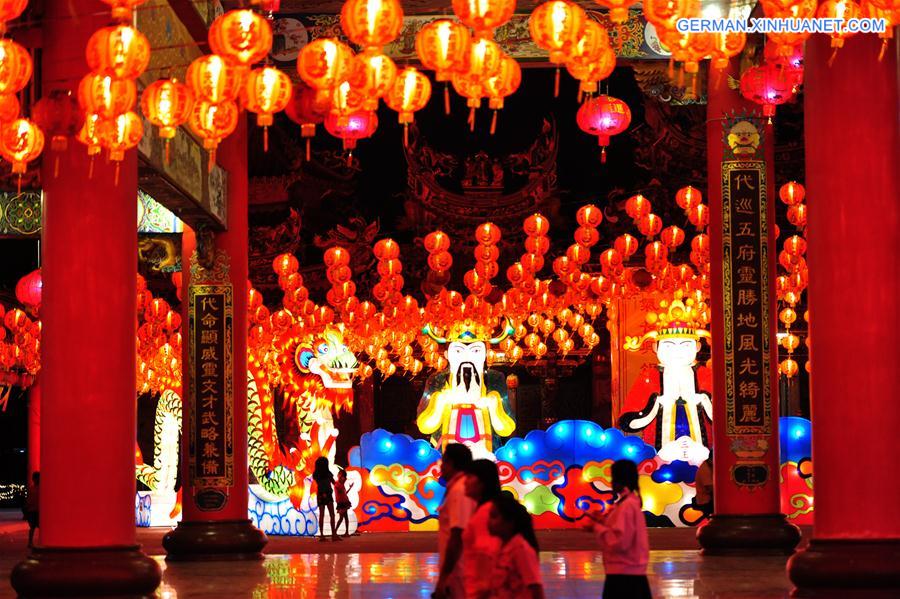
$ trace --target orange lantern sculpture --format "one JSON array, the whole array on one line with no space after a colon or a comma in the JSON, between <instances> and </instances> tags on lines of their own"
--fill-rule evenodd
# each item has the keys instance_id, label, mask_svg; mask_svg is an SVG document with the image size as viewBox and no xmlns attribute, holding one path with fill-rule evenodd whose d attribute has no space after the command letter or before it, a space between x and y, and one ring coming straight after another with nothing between
<instances>
[{"instance_id":1,"label":"orange lantern sculpture","mask_svg":"<svg viewBox=\"0 0 900 599\"><path fill-rule=\"evenodd\" d=\"M0 155L12 164L12 172L19 175L19 191L21 191L21 177L26 171L27 163L32 161L40 155L44 145L44 135L38 126L33 122L24 118L19 118L0 127Z\"/></svg>"},{"instance_id":2,"label":"orange lantern sculpture","mask_svg":"<svg viewBox=\"0 0 900 599\"><path fill-rule=\"evenodd\" d=\"M139 116L134 111L128 111L113 118L101 122L98 130L98 134L101 144L109 151L109 159L116 163L115 177L114 182L118 185L120 164L124 160L125 152L137 146L143 136L143 124Z\"/></svg>"},{"instance_id":3,"label":"orange lantern sculpture","mask_svg":"<svg viewBox=\"0 0 900 599\"><path fill-rule=\"evenodd\" d=\"M239 110L236 104L231 101L223 102L215 104L205 100L196 102L191 113L188 123L193 132L202 139L204 148L209 151L209 159L208 170L212 171L215 161L216 150L220 142L234 131L238 122Z\"/></svg>"},{"instance_id":4,"label":"orange lantern sculpture","mask_svg":"<svg viewBox=\"0 0 900 599\"><path fill-rule=\"evenodd\" d=\"M141 98L141 110L150 123L159 128L159 137L165 140L165 160L168 165L169 159L169 142L175 135L178 127L187 122L193 107L194 95L190 87L174 79L159 79L145 88Z\"/></svg>"},{"instance_id":5,"label":"orange lantern sculpture","mask_svg":"<svg viewBox=\"0 0 900 599\"><path fill-rule=\"evenodd\" d=\"M56 154L54 164L54 176L57 176L59 160L58 153L66 150L68 143L68 138L77 134L84 122L84 115L75 97L67 90L55 90L37 102L34 107L33 112L34 121L42 130L46 136L50 136L51 143L50 147ZM0 115L0 121L4 120Z\"/></svg>"},{"instance_id":6,"label":"orange lantern sculpture","mask_svg":"<svg viewBox=\"0 0 900 599\"><path fill-rule=\"evenodd\" d=\"M452 8L458 19L464 24L474 30L476 38L488 38L493 36L493 30L509 21L514 13L516 5L516 0L452 0Z\"/></svg>"},{"instance_id":7,"label":"orange lantern sculpture","mask_svg":"<svg viewBox=\"0 0 900 599\"><path fill-rule=\"evenodd\" d=\"M12 94L2 94L0 97L0 124L6 123L19 117L20 107L17 97ZM34 109L37 110L40 100Z\"/></svg>"},{"instance_id":8,"label":"orange lantern sculpture","mask_svg":"<svg viewBox=\"0 0 900 599\"><path fill-rule=\"evenodd\" d=\"M229 60L222 56L215 54L210 54L198 58L191 62L187 70L186 81L191 88L197 100L202 100L212 104L222 103L232 101L237 98L242 82L242 77L237 67Z\"/></svg>"},{"instance_id":9,"label":"orange lantern sculpture","mask_svg":"<svg viewBox=\"0 0 900 599\"><path fill-rule=\"evenodd\" d=\"M596 3L608 9L611 22L618 24L623 24L628 21L629 9L632 5L636 4L638 0L595 0Z\"/></svg>"},{"instance_id":10,"label":"orange lantern sculpture","mask_svg":"<svg viewBox=\"0 0 900 599\"><path fill-rule=\"evenodd\" d=\"M30 55L26 49L19 44L9 39L0 39L0 77L0 94L14 94L20 91L26 86L32 75L33 69L33 63Z\"/></svg>"},{"instance_id":11,"label":"orange lantern sculpture","mask_svg":"<svg viewBox=\"0 0 900 599\"><path fill-rule=\"evenodd\" d=\"M388 57L382 54L364 54L356 57L356 68L353 76L350 81L351 85L362 93L364 99L362 107L365 110L377 110L379 98L384 97L393 85L397 77L397 68L394 62Z\"/></svg>"},{"instance_id":12,"label":"orange lantern sculpture","mask_svg":"<svg viewBox=\"0 0 900 599\"><path fill-rule=\"evenodd\" d=\"M350 47L334 38L319 38L304 46L298 55L297 68L299 75L306 84L316 89L330 89L349 79L353 73L353 52Z\"/></svg>"},{"instance_id":13,"label":"orange lantern sculpture","mask_svg":"<svg viewBox=\"0 0 900 599\"><path fill-rule=\"evenodd\" d=\"M767 63L761 66L751 67L741 76L740 85L741 94L746 98L763 106L763 116L768 117L770 122L775 113L776 106L787 102L793 95L793 81L778 70L777 65Z\"/></svg>"},{"instance_id":14,"label":"orange lantern sculpture","mask_svg":"<svg viewBox=\"0 0 900 599\"><path fill-rule=\"evenodd\" d=\"M529 18L529 29L531 37L537 46L548 51L551 63L557 65L556 78L554 86L554 96L558 96L559 86L559 65L565 63L574 51L578 42L582 37L587 17L585 11L577 5L567 0L551 0L536 7Z\"/></svg>"},{"instance_id":15,"label":"orange lantern sculpture","mask_svg":"<svg viewBox=\"0 0 900 599\"><path fill-rule=\"evenodd\" d=\"M86 48L86 59L89 67L97 73L110 76L116 79L135 79L147 68L150 58L150 45L146 37L136 29L128 25L117 25L102 28L94 32L88 41Z\"/></svg>"},{"instance_id":16,"label":"orange lantern sculpture","mask_svg":"<svg viewBox=\"0 0 900 599\"><path fill-rule=\"evenodd\" d=\"M81 80L78 90L78 100L79 104L86 114L96 114L102 119L111 119L132 109L135 103L137 94L134 82L129 79L118 80L108 76L90 73Z\"/></svg>"},{"instance_id":17,"label":"orange lantern sculpture","mask_svg":"<svg viewBox=\"0 0 900 599\"><path fill-rule=\"evenodd\" d=\"M566 62L566 68L570 75L580 82L579 94L588 94L597 91L599 82L610 76L614 70L616 65L616 52L608 46L601 49L600 53L595 60L585 63L574 61Z\"/></svg>"},{"instance_id":18,"label":"orange lantern sculpture","mask_svg":"<svg viewBox=\"0 0 900 599\"><path fill-rule=\"evenodd\" d=\"M489 107L494 111L490 129L491 134L495 133L497 120L497 112L503 108L505 98L513 94L519 87L522 78L521 69L517 61L504 54L498 74L485 81L484 89L489 100Z\"/></svg>"},{"instance_id":19,"label":"orange lantern sculpture","mask_svg":"<svg viewBox=\"0 0 900 599\"><path fill-rule=\"evenodd\" d=\"M345 119L339 119L335 114L329 114L325 120L325 126L330 134L342 140L344 149L349 151L347 160L349 165L352 160L352 152L355 148L358 140L370 137L377 130L378 122L377 116L374 112L360 111L350 115Z\"/></svg>"},{"instance_id":20,"label":"orange lantern sculpture","mask_svg":"<svg viewBox=\"0 0 900 599\"><path fill-rule=\"evenodd\" d=\"M322 123L330 111L331 103L331 97L327 90L318 90L300 83L294 88L291 99L285 109L285 114L293 121L301 126L301 135L306 141L306 159L309 160L311 152L310 140L315 134L316 124Z\"/></svg>"},{"instance_id":21,"label":"orange lantern sculpture","mask_svg":"<svg viewBox=\"0 0 900 599\"><path fill-rule=\"evenodd\" d=\"M272 30L268 20L249 9L238 9L226 12L215 19L210 27L208 36L210 47L213 53L229 58L238 66L247 68L265 58L271 49L273 38Z\"/></svg>"},{"instance_id":22,"label":"orange lantern sculpture","mask_svg":"<svg viewBox=\"0 0 900 599\"><path fill-rule=\"evenodd\" d=\"M262 68L252 70L248 75L244 89L245 103L245 108L249 111L257 114L257 125L263 128L264 136L264 151L268 152L268 127L272 125L274 113L282 111L290 101L292 90L290 78L283 72L275 68L267 66Z\"/></svg>"},{"instance_id":23,"label":"orange lantern sculpture","mask_svg":"<svg viewBox=\"0 0 900 599\"><path fill-rule=\"evenodd\" d=\"M404 145L408 145L408 126L413 120L413 113L425 107L430 97L431 91L431 83L429 78L413 67L408 67L399 73L392 87L384 97L387 106L398 112L398 120L404 127Z\"/></svg>"},{"instance_id":24,"label":"orange lantern sculpture","mask_svg":"<svg viewBox=\"0 0 900 599\"><path fill-rule=\"evenodd\" d=\"M601 156L601 162L606 163L606 148L609 144L610 137L624 131L631 122L631 111L627 104L621 100L605 95L601 95L587 101L579 108L576 119L579 126L585 132L598 137L598 144L602 147Z\"/></svg>"},{"instance_id":25,"label":"orange lantern sculpture","mask_svg":"<svg viewBox=\"0 0 900 599\"><path fill-rule=\"evenodd\" d=\"M402 28L404 15L399 0L346 0L343 5L340 17L341 26L350 41L362 47L365 53L374 54L380 52L381 47L396 39Z\"/></svg>"}]
</instances>

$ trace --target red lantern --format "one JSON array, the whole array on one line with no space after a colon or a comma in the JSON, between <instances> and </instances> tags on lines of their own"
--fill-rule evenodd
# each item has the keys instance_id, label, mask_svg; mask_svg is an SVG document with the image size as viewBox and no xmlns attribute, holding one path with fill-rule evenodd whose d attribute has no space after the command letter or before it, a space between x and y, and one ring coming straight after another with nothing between
<instances>
[{"instance_id":1,"label":"red lantern","mask_svg":"<svg viewBox=\"0 0 900 599\"><path fill-rule=\"evenodd\" d=\"M426 24L416 35L416 51L424 67L435 71L435 78L438 82L450 80L453 72L461 72L465 69L465 65L471 45L471 37L469 31L464 25L448 19L441 19Z\"/></svg>"},{"instance_id":2,"label":"red lantern","mask_svg":"<svg viewBox=\"0 0 900 599\"><path fill-rule=\"evenodd\" d=\"M115 178L115 183L118 184L120 163L124 158L125 152L137 146L143 136L143 123L139 116L131 110L113 118L101 122L98 133L101 144L108 150L110 160L116 163Z\"/></svg>"},{"instance_id":3,"label":"red lantern","mask_svg":"<svg viewBox=\"0 0 900 599\"><path fill-rule=\"evenodd\" d=\"M741 92L744 97L763 106L763 115L769 118L769 123L774 115L776 106L787 102L793 95L793 81L778 69L777 65L767 63L761 66L751 67L741 76L740 85Z\"/></svg>"},{"instance_id":4,"label":"red lantern","mask_svg":"<svg viewBox=\"0 0 900 599\"><path fill-rule=\"evenodd\" d=\"M491 37L493 30L510 20L516 9L516 0L452 0L452 9L462 23L474 30L477 38Z\"/></svg>"},{"instance_id":5,"label":"red lantern","mask_svg":"<svg viewBox=\"0 0 900 599\"><path fill-rule=\"evenodd\" d=\"M274 123L274 113L282 111L290 101L292 90L290 78L283 72L273 67L266 66L261 68L252 70L247 76L244 90L245 108L249 111L257 114L257 125L264 129L264 151L268 152L268 127Z\"/></svg>"},{"instance_id":6,"label":"red lantern","mask_svg":"<svg viewBox=\"0 0 900 599\"><path fill-rule=\"evenodd\" d=\"M691 186L687 186L678 190L676 194L676 202L679 207L686 211L691 209L694 206L702 202L702 193L697 189Z\"/></svg>"},{"instance_id":7,"label":"red lantern","mask_svg":"<svg viewBox=\"0 0 900 599\"><path fill-rule=\"evenodd\" d=\"M40 154L44 145L44 137L40 128L28 119L21 118L0 126L0 155L13 165L12 172L19 175L19 182L21 186L21 175L25 173L27 163L37 158Z\"/></svg>"},{"instance_id":8,"label":"red lantern","mask_svg":"<svg viewBox=\"0 0 900 599\"><path fill-rule=\"evenodd\" d=\"M334 114L329 114L325 121L326 130L333 136L343 140L343 146L345 150L349 150L351 156L358 140L371 137L377 129L378 121L377 115L373 112L367 111L359 111L344 117L339 117Z\"/></svg>"},{"instance_id":9,"label":"red lantern","mask_svg":"<svg viewBox=\"0 0 900 599\"><path fill-rule=\"evenodd\" d=\"M209 44L213 53L229 58L239 66L247 68L265 58L271 49L273 38L272 28L267 19L249 9L237 9L226 12L215 19L210 27L208 35Z\"/></svg>"},{"instance_id":10,"label":"red lantern","mask_svg":"<svg viewBox=\"0 0 900 599\"><path fill-rule=\"evenodd\" d=\"M523 224L523 229L527 236L532 237L545 235L549 230L549 222L547 218L540 214L536 213L526 218Z\"/></svg>"},{"instance_id":11,"label":"red lantern","mask_svg":"<svg viewBox=\"0 0 900 599\"><path fill-rule=\"evenodd\" d=\"M26 275L19 280L16 286L15 291L16 297L20 303L27 307L35 315L38 311L41 303L42 289L42 283L41 270L37 269Z\"/></svg>"},{"instance_id":12,"label":"red lantern","mask_svg":"<svg viewBox=\"0 0 900 599\"><path fill-rule=\"evenodd\" d=\"M9 21L19 17L27 6L28 0L2 0L0 3L0 34L4 34L6 31L6 23Z\"/></svg>"},{"instance_id":13,"label":"red lantern","mask_svg":"<svg viewBox=\"0 0 900 599\"><path fill-rule=\"evenodd\" d=\"M331 95L330 90L319 90L308 86L301 81L294 88L291 100L285 108L285 113L291 120L300 125L301 129L301 136L306 139L306 159L310 160L310 138L314 136L316 124L323 123L331 108Z\"/></svg>"},{"instance_id":14,"label":"red lantern","mask_svg":"<svg viewBox=\"0 0 900 599\"><path fill-rule=\"evenodd\" d=\"M393 84L384 97L385 104L390 108L398 113L398 122L404 126L404 146L408 141L408 126L413 120L413 114L425 107L431 95L431 83L429 78L413 67L407 67L398 74Z\"/></svg>"},{"instance_id":15,"label":"red lantern","mask_svg":"<svg viewBox=\"0 0 900 599\"><path fill-rule=\"evenodd\" d=\"M84 123L84 115L74 95L69 90L55 90L37 102L33 110L33 117L36 123L51 140L51 148L55 153L66 151L68 138L76 135ZM54 177L58 172L58 156L56 156L54 166Z\"/></svg>"},{"instance_id":16,"label":"red lantern","mask_svg":"<svg viewBox=\"0 0 900 599\"><path fill-rule=\"evenodd\" d=\"M150 62L150 44L146 37L136 29L128 25L116 25L98 29L89 39L86 48L86 59L89 67L97 73L110 76L116 79L135 79L144 72Z\"/></svg>"},{"instance_id":17,"label":"red lantern","mask_svg":"<svg viewBox=\"0 0 900 599\"><path fill-rule=\"evenodd\" d=\"M580 128L587 133L598 137L598 143L602 148L601 161L605 163L606 159L606 148L609 144L611 136L623 132L631 122L631 112L627 104L621 100L605 95L601 95L586 102L579 108L577 115L577 122Z\"/></svg>"},{"instance_id":18,"label":"red lantern","mask_svg":"<svg viewBox=\"0 0 900 599\"><path fill-rule=\"evenodd\" d=\"M13 94L19 92L26 86L32 75L33 69L33 64L30 54L24 47L9 39L0 39L0 77L0 94Z\"/></svg>"},{"instance_id":19,"label":"red lantern","mask_svg":"<svg viewBox=\"0 0 900 599\"><path fill-rule=\"evenodd\" d=\"M381 47L396 39L400 32L403 25L403 11L399 0L346 0L343 5L340 16L341 27L350 41L364 48L366 52L371 54L378 53Z\"/></svg>"},{"instance_id":20,"label":"red lantern","mask_svg":"<svg viewBox=\"0 0 900 599\"><path fill-rule=\"evenodd\" d=\"M20 107L17 97L12 94L0 94L0 124L14 120L19 117ZM40 104L40 100L35 106L35 112L37 111ZM36 122L37 120L36 114L35 116Z\"/></svg>"},{"instance_id":21,"label":"red lantern","mask_svg":"<svg viewBox=\"0 0 900 599\"><path fill-rule=\"evenodd\" d=\"M353 73L354 62L353 64L354 53L350 47L334 38L319 38L304 46L297 59L297 69L300 76L306 84L317 89L330 89L349 79Z\"/></svg>"},{"instance_id":22,"label":"red lantern","mask_svg":"<svg viewBox=\"0 0 900 599\"><path fill-rule=\"evenodd\" d=\"M796 205L802 203L805 197L805 188L800 184L794 181L791 181L781 186L779 192L779 196L782 201L789 206Z\"/></svg>"},{"instance_id":23,"label":"red lantern","mask_svg":"<svg viewBox=\"0 0 900 599\"><path fill-rule=\"evenodd\" d=\"M239 114L239 110L236 104L230 101L214 104L204 100L195 103L188 122L191 130L203 140L203 147L209 151L209 159L208 168L211 172L215 164L215 158L216 150L220 142L234 131L237 126Z\"/></svg>"}]
</instances>

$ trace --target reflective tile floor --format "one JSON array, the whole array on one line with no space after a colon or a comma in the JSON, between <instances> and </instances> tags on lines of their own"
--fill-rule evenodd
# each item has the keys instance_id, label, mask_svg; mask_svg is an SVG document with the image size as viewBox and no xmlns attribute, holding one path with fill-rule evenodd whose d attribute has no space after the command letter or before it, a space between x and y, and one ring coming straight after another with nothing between
<instances>
[{"instance_id":1,"label":"reflective tile floor","mask_svg":"<svg viewBox=\"0 0 900 599\"><path fill-rule=\"evenodd\" d=\"M316 554L270 555L261 563L166 563L160 559L164 574L159 594L162 599L245 597L254 599L309 598L429 598L437 572L437 555L432 553L400 554L365 553L361 554ZM784 571L785 557L702 558L697 551L653 551L651 556L650 579L655 598L748 598L763 599L787 597L791 588ZM604 575L600 555L590 551L541 552L541 563L547 598L600 597Z\"/></svg>"}]
</instances>

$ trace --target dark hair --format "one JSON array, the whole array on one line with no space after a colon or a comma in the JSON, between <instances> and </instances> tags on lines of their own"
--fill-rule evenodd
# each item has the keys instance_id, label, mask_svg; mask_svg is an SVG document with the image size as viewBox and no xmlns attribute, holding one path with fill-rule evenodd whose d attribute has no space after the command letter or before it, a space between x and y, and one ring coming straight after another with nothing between
<instances>
[{"instance_id":1,"label":"dark hair","mask_svg":"<svg viewBox=\"0 0 900 599\"><path fill-rule=\"evenodd\" d=\"M626 487L639 495L638 474L637 466L633 461L624 459L613 462L611 470L613 490L619 486Z\"/></svg>"},{"instance_id":2,"label":"dark hair","mask_svg":"<svg viewBox=\"0 0 900 599\"><path fill-rule=\"evenodd\" d=\"M526 508L509 493L501 493L493 499L493 506L497 511L501 518L513 524L514 533L522 535L525 540L533 547L536 552L540 552L534 529L532 519Z\"/></svg>"},{"instance_id":3,"label":"dark hair","mask_svg":"<svg viewBox=\"0 0 900 599\"><path fill-rule=\"evenodd\" d=\"M447 445L443 452L442 461L447 462L451 462L456 469L466 471L472 462L472 456L471 451L467 445L453 443Z\"/></svg>"},{"instance_id":4,"label":"dark hair","mask_svg":"<svg viewBox=\"0 0 900 599\"><path fill-rule=\"evenodd\" d=\"M312 476L315 481L320 484L333 481L333 477L329 468L329 463L327 458L323 456L316 459Z\"/></svg>"},{"instance_id":5,"label":"dark hair","mask_svg":"<svg viewBox=\"0 0 900 599\"><path fill-rule=\"evenodd\" d=\"M483 504L494 499L501 491L497 466L494 462L486 459L479 459L473 461L467 470L467 472L478 479L481 483L483 487L483 493L479 504Z\"/></svg>"}]
</instances>

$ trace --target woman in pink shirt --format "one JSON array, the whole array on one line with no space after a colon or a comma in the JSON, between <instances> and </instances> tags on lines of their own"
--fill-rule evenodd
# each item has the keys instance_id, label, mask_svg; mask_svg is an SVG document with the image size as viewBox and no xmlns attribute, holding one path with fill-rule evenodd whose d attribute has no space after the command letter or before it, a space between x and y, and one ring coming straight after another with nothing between
<instances>
[{"instance_id":1,"label":"woman in pink shirt","mask_svg":"<svg viewBox=\"0 0 900 599\"><path fill-rule=\"evenodd\" d=\"M615 504L602 513L588 514L594 522L589 526L597 535L601 547L606 575L602 599L648 599L652 597L646 573L649 556L649 544L638 484L638 473L636 464L629 460L618 460L612 466L612 487L618 498Z\"/></svg>"},{"instance_id":2,"label":"woman in pink shirt","mask_svg":"<svg viewBox=\"0 0 900 599\"><path fill-rule=\"evenodd\" d=\"M483 597L490 587L490 578L496 558L500 548L500 540L489 533L488 526L493 499L500 494L500 485L497 466L493 461L480 459L472 462L466 475L465 484L466 495L477 503L477 507L463 532L462 539L463 548L462 561L466 598L473 599Z\"/></svg>"},{"instance_id":3,"label":"woman in pink shirt","mask_svg":"<svg viewBox=\"0 0 900 599\"><path fill-rule=\"evenodd\" d=\"M488 525L491 534L500 540L501 546L490 579L490 588L487 594L480 595L489 599L545 599L538 557L538 546L531 516L524 507L509 493L503 492L493 501Z\"/></svg>"}]
</instances>

